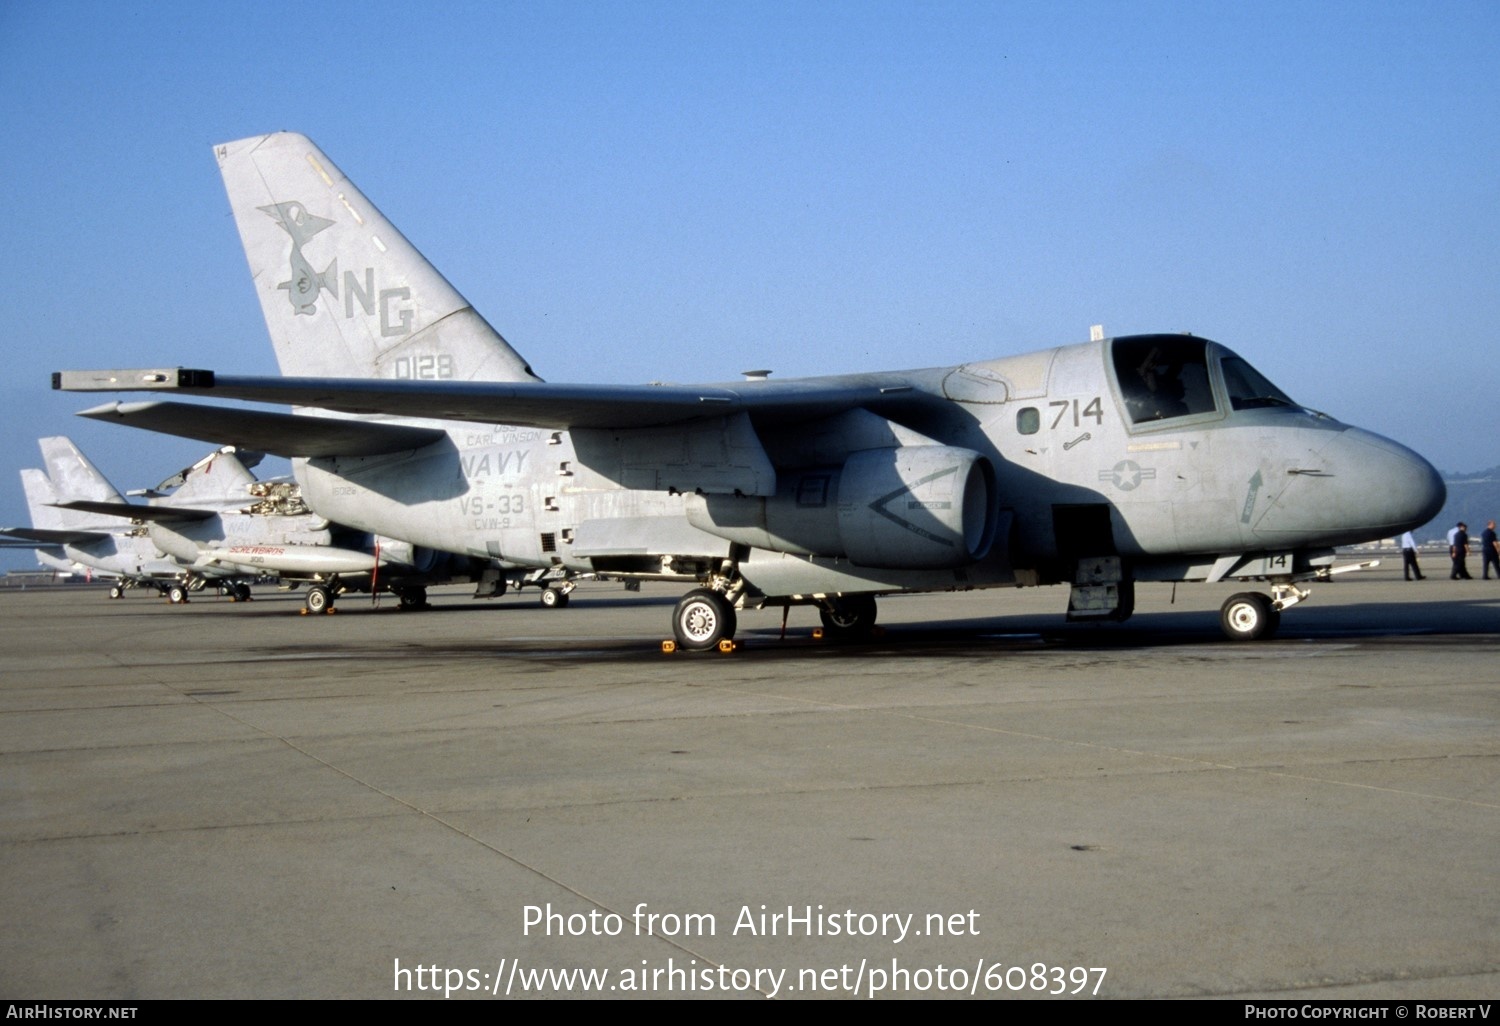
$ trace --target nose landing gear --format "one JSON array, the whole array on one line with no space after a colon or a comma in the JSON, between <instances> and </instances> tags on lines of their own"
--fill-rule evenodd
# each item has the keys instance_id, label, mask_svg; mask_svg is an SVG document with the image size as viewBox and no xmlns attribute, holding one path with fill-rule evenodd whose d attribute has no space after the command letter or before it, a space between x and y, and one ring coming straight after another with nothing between
<instances>
[{"instance_id":1,"label":"nose landing gear","mask_svg":"<svg viewBox=\"0 0 1500 1026\"><path fill-rule=\"evenodd\" d=\"M1255 578L1270 581L1272 595L1248 592L1234 594L1221 606L1221 627L1227 637L1236 641L1262 640L1273 636L1279 627L1282 612L1310 597L1310 590L1298 586L1298 581L1329 580L1335 575L1379 566L1378 560L1338 566L1322 566L1313 571L1295 576L1283 575Z\"/></svg>"}]
</instances>

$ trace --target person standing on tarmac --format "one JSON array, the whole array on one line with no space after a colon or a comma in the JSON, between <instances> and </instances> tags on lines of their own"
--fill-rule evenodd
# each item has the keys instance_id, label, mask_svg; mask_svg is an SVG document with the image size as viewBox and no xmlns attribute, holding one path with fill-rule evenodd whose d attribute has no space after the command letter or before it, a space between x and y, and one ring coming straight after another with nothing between
<instances>
[{"instance_id":1,"label":"person standing on tarmac","mask_svg":"<svg viewBox=\"0 0 1500 1026\"><path fill-rule=\"evenodd\" d=\"M1452 569L1450 573L1450 580L1472 580L1471 576L1467 568L1466 562L1469 551L1469 539L1466 523L1461 521L1450 531L1448 536Z\"/></svg>"},{"instance_id":2,"label":"person standing on tarmac","mask_svg":"<svg viewBox=\"0 0 1500 1026\"><path fill-rule=\"evenodd\" d=\"M1420 570L1417 555L1417 547L1412 532L1408 531L1401 536L1399 542L1402 552L1404 577L1406 581L1426 579Z\"/></svg>"}]
</instances>

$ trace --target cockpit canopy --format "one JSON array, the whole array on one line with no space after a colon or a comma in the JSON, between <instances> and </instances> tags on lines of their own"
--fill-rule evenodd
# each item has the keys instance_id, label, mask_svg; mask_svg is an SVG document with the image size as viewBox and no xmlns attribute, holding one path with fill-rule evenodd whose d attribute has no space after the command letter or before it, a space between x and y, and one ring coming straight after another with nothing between
<instances>
[{"instance_id":1,"label":"cockpit canopy","mask_svg":"<svg viewBox=\"0 0 1500 1026\"><path fill-rule=\"evenodd\" d=\"M1143 335L1115 338L1112 343L1113 366L1125 407L1132 424L1139 425L1188 417L1258 409L1280 409L1307 412L1238 355L1205 339L1187 335Z\"/></svg>"}]
</instances>

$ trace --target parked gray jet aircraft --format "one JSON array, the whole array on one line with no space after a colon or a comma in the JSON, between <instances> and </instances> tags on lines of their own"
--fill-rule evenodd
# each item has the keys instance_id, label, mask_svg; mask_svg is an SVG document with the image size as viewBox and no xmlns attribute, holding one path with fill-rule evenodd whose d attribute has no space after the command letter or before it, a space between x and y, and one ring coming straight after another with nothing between
<instances>
[{"instance_id":1,"label":"parked gray jet aircraft","mask_svg":"<svg viewBox=\"0 0 1500 1026\"><path fill-rule=\"evenodd\" d=\"M113 538L131 537L130 552L148 549L155 557L146 576L171 601L180 603L210 580L220 581L234 599L250 598L249 579L271 574L292 585L307 584L305 604L310 613L328 612L341 592L388 590L396 595L403 609L425 608L428 585L480 581L479 597L503 593L506 584L498 569L468 557L426 553L420 566L412 561L412 546L331 523L307 508L294 481L258 481L248 469L261 459L257 452L244 460L231 446L215 451L146 493L148 504L126 502L70 439L57 437L38 440L51 478L46 482L54 497L40 508L33 503L32 517L71 518ZM89 565L113 573L112 564L102 559Z\"/></svg>"},{"instance_id":2,"label":"parked gray jet aircraft","mask_svg":"<svg viewBox=\"0 0 1500 1026\"><path fill-rule=\"evenodd\" d=\"M2 543L8 548L33 547L39 565L59 573L80 573L113 581L108 596L120 599L129 588L151 587L164 595L170 581L175 579L178 568L160 554L143 532L118 523L96 523L100 518L72 518L55 508L57 497L45 472L31 467L20 472L33 526L0 528L0 534L11 540Z\"/></svg>"},{"instance_id":3,"label":"parked gray jet aircraft","mask_svg":"<svg viewBox=\"0 0 1500 1026\"><path fill-rule=\"evenodd\" d=\"M1272 593L1240 592L1223 604L1221 625L1232 639L1267 637L1285 609L1309 596L1305 584L1338 572L1332 546L1392 536L1432 518L1445 492L1436 471L1412 450L1299 405L1231 350L1198 336L1158 334L1117 337L948 368L700 386L546 384L308 139L281 133L221 145L215 150L284 378L233 377L192 369L58 372L53 387L82 391L156 391L295 405L293 414L163 401L106 404L83 415L291 456L307 502L323 516L425 547L568 571L681 582L691 587L671 617L676 644L689 649L732 648L738 609L812 603L834 635L869 631L879 594L1068 583L1071 619L1128 618L1137 581L1267 581Z\"/></svg>"},{"instance_id":4,"label":"parked gray jet aircraft","mask_svg":"<svg viewBox=\"0 0 1500 1026\"><path fill-rule=\"evenodd\" d=\"M128 588L148 587L176 602L184 601L190 588L201 588L209 578L225 579L240 573L218 568L193 580L181 565L161 551L144 526L97 510L93 507L130 505L86 457L66 437L43 438L38 441L47 470L24 469L21 476L32 523L32 528L0 528L0 534L36 544L40 563L58 569L82 569L118 581L109 590L111 599L120 599ZM236 591L242 584L228 582Z\"/></svg>"}]
</instances>

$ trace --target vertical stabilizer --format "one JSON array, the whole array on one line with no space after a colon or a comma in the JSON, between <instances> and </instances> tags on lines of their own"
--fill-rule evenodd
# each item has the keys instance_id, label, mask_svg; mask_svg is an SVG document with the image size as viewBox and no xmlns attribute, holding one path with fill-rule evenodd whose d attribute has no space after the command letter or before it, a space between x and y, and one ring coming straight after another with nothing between
<instances>
[{"instance_id":1,"label":"vertical stabilizer","mask_svg":"<svg viewBox=\"0 0 1500 1026\"><path fill-rule=\"evenodd\" d=\"M58 501L50 480L42 470L29 468L20 472L31 521L32 527L41 530L64 530L63 517L64 511L57 509L52 504Z\"/></svg>"},{"instance_id":2,"label":"vertical stabilizer","mask_svg":"<svg viewBox=\"0 0 1500 1026\"><path fill-rule=\"evenodd\" d=\"M52 489L57 497L52 501L65 502L82 500L123 504L126 500L70 439L60 436L38 439ZM110 523L118 524L118 519L102 518L98 515L64 510L56 510L64 518L59 527L76 529Z\"/></svg>"},{"instance_id":3,"label":"vertical stabilizer","mask_svg":"<svg viewBox=\"0 0 1500 1026\"><path fill-rule=\"evenodd\" d=\"M221 144L214 149L282 374L293 376L486 381L538 381L522 358L419 253L309 139L296 133L279 133Z\"/></svg>"},{"instance_id":4,"label":"vertical stabilizer","mask_svg":"<svg viewBox=\"0 0 1500 1026\"><path fill-rule=\"evenodd\" d=\"M257 480L234 453L220 450L204 458L182 472L182 482L173 493L169 505L191 505L195 502L207 503L246 502L250 500L249 488Z\"/></svg>"},{"instance_id":5,"label":"vertical stabilizer","mask_svg":"<svg viewBox=\"0 0 1500 1026\"><path fill-rule=\"evenodd\" d=\"M50 505L57 501L49 479L42 470L33 468L20 471L33 528L44 531L63 530L61 511ZM39 567L62 572L72 572L74 565L61 546L37 540L34 550ZM23 532L13 532L7 529L6 533L23 539L29 537Z\"/></svg>"}]
</instances>

